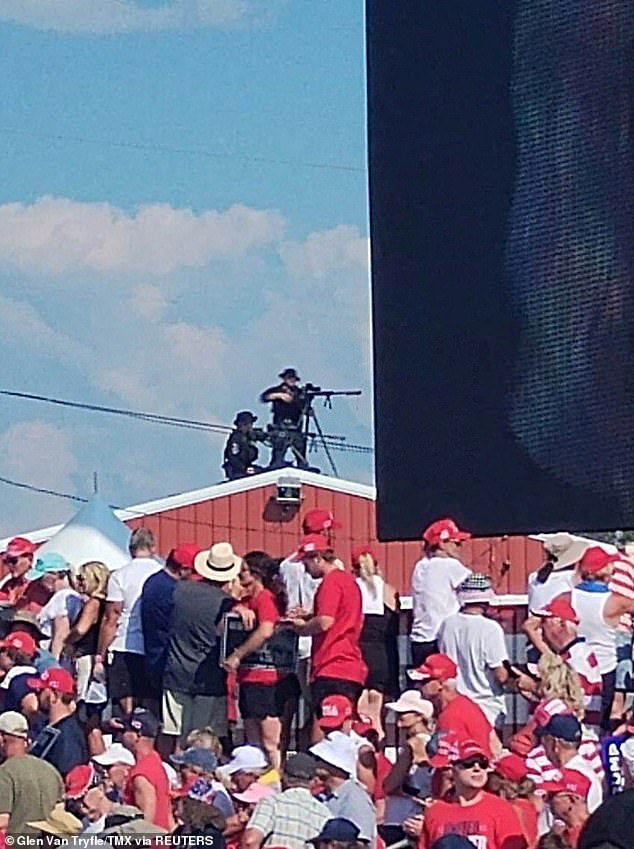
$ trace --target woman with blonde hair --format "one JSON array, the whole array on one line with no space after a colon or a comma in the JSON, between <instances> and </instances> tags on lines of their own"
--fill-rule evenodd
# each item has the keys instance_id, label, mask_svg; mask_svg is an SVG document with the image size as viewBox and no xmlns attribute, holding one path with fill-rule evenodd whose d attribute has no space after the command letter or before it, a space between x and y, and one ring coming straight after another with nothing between
<instances>
[{"instance_id":1,"label":"woman with blonde hair","mask_svg":"<svg viewBox=\"0 0 634 849\"><path fill-rule=\"evenodd\" d=\"M369 717L381 738L384 736L381 713L385 694L398 693L398 682L391 679L398 674L398 649L397 645L399 612L399 600L395 589L380 576L376 556L368 545L361 545L352 550L352 568L361 591L364 622L359 645L368 670L365 686L357 706L359 712Z\"/></svg>"},{"instance_id":2,"label":"woman with blonde hair","mask_svg":"<svg viewBox=\"0 0 634 849\"><path fill-rule=\"evenodd\" d=\"M108 580L110 573L106 565L99 561L89 561L79 566L72 579L73 585L85 600L81 613L68 634L65 643L65 654L72 660L77 683L78 703L80 707L80 713L86 725L89 747L92 754L100 754L103 750L103 742L100 729L102 711L106 703L105 682L94 677L94 664L102 659L97 657L97 647L100 628L105 609Z\"/></svg>"}]
</instances>

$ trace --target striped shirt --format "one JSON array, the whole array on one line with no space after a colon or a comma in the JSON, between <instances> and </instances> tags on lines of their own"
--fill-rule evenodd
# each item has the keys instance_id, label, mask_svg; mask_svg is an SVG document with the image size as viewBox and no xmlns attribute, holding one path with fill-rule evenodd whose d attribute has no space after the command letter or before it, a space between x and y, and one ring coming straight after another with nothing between
<instances>
[{"instance_id":1,"label":"striped shirt","mask_svg":"<svg viewBox=\"0 0 634 849\"><path fill-rule=\"evenodd\" d=\"M541 745L530 751L526 759L526 764L530 778L534 781L538 789L542 783L557 780L560 776L559 770L547 757L544 747ZM588 765L601 782L604 778L604 770L598 743L594 740L586 739L580 743L578 754Z\"/></svg>"},{"instance_id":2,"label":"striped shirt","mask_svg":"<svg viewBox=\"0 0 634 849\"><path fill-rule=\"evenodd\" d=\"M578 638L560 657L577 673L583 693L584 717L583 725L591 734L600 734L602 703L602 677L598 661L594 652L583 638Z\"/></svg>"},{"instance_id":3,"label":"striped shirt","mask_svg":"<svg viewBox=\"0 0 634 849\"><path fill-rule=\"evenodd\" d=\"M614 593L625 597L634 601L634 563L627 561L619 561L614 563L614 570L609 585L610 591Z\"/></svg>"},{"instance_id":4,"label":"striped shirt","mask_svg":"<svg viewBox=\"0 0 634 849\"><path fill-rule=\"evenodd\" d=\"M307 788L290 788L277 795L261 800L255 807L246 829L256 829L264 834L263 846L282 846L288 849L305 849L305 843L318 835L326 821L331 818L331 813L325 805L314 798Z\"/></svg>"}]
</instances>

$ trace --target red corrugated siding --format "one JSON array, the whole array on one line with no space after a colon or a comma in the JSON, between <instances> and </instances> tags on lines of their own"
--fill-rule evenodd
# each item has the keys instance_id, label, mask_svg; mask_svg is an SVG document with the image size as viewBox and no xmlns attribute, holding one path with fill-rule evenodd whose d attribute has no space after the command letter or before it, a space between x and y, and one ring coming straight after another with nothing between
<instances>
[{"instance_id":1,"label":"red corrugated siding","mask_svg":"<svg viewBox=\"0 0 634 849\"><path fill-rule=\"evenodd\" d=\"M301 516L308 510L317 506L331 510L344 527L335 534L336 549L340 557L347 562L353 545L368 541L375 547L387 579L403 594L408 594L412 567L420 557L421 545L415 542L380 544L375 539L375 503L365 498L304 484L302 490L303 502L299 511L290 508L284 515L275 501L276 486L266 486L128 521L130 527L148 526L157 534L160 551L165 553L179 542L190 541L205 547L216 541L229 539L238 553L260 548L275 556L283 556L294 550L301 535ZM513 594L526 592L527 574L541 565L541 545L524 537L469 540L465 545L463 559L476 570L491 573L498 593Z\"/></svg>"}]
</instances>

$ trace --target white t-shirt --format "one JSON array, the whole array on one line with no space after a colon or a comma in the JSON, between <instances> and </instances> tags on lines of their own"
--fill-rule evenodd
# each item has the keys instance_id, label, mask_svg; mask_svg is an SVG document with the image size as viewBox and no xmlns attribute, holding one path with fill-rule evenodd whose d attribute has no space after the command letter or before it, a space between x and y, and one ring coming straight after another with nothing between
<instances>
[{"instance_id":1,"label":"white t-shirt","mask_svg":"<svg viewBox=\"0 0 634 849\"><path fill-rule=\"evenodd\" d=\"M76 621L83 607L84 602L82 596L77 592L71 588L67 588L56 591L46 604L37 615L37 619L40 630L49 638L52 638L54 620L59 617L67 616L71 625Z\"/></svg>"},{"instance_id":2,"label":"white t-shirt","mask_svg":"<svg viewBox=\"0 0 634 849\"><path fill-rule=\"evenodd\" d=\"M153 574L161 570L161 564L153 558L134 558L126 565L111 573L108 585L107 602L122 603L123 607L115 637L109 648L113 651L121 651L138 654L144 654L144 643L142 627L140 598L145 581Z\"/></svg>"},{"instance_id":3,"label":"white t-shirt","mask_svg":"<svg viewBox=\"0 0 634 849\"><path fill-rule=\"evenodd\" d=\"M415 565L412 576L413 620L411 639L415 642L428 642L436 639L441 624L448 617L458 612L459 606L456 590L472 572L458 560L450 557L434 556L430 558L424 557Z\"/></svg>"},{"instance_id":4,"label":"white t-shirt","mask_svg":"<svg viewBox=\"0 0 634 849\"><path fill-rule=\"evenodd\" d=\"M496 681L492 670L503 665L504 661L509 660L503 630L499 623L482 615L473 615L460 612L447 618L441 626L438 637L440 651L450 656L459 667L457 690L470 698L480 706L494 726L501 715L505 715L506 709L502 686Z\"/></svg>"},{"instance_id":5,"label":"white t-shirt","mask_svg":"<svg viewBox=\"0 0 634 849\"><path fill-rule=\"evenodd\" d=\"M544 583L537 583L537 572L531 573L528 578L528 604L529 612L534 612L541 609L550 603L554 598L571 591L573 587L574 570L553 571Z\"/></svg>"},{"instance_id":6,"label":"white t-shirt","mask_svg":"<svg viewBox=\"0 0 634 849\"><path fill-rule=\"evenodd\" d=\"M280 565L280 574L284 581L287 593L289 609L299 606L305 610L313 612L314 598L321 579L314 579L308 574L302 561L293 561L296 552L287 557ZM311 656L312 637L300 637L298 643L298 657L304 659Z\"/></svg>"}]
</instances>

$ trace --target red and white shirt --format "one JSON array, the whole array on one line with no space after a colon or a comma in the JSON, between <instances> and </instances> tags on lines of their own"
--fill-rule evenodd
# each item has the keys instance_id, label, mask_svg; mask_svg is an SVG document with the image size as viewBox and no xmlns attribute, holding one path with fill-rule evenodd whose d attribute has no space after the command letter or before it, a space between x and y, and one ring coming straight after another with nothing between
<instances>
[{"instance_id":1,"label":"red and white shirt","mask_svg":"<svg viewBox=\"0 0 634 849\"><path fill-rule=\"evenodd\" d=\"M614 593L625 597L634 601L634 563L627 561L619 561L614 563L614 570L609 585L610 591Z\"/></svg>"},{"instance_id":2,"label":"red and white shirt","mask_svg":"<svg viewBox=\"0 0 634 849\"><path fill-rule=\"evenodd\" d=\"M602 677L596 654L583 638L579 638L561 654L562 659L577 673L583 693L584 718L583 725L591 733L598 734L600 730L602 703Z\"/></svg>"},{"instance_id":3,"label":"red and white shirt","mask_svg":"<svg viewBox=\"0 0 634 849\"><path fill-rule=\"evenodd\" d=\"M534 781L538 789L542 783L556 781L560 776L559 770L547 757L544 747L540 745L532 750L526 757L526 764L530 778ZM601 782L604 778L604 769L598 744L595 740L587 739L581 742L578 752L578 757L582 758L590 769Z\"/></svg>"}]
</instances>

